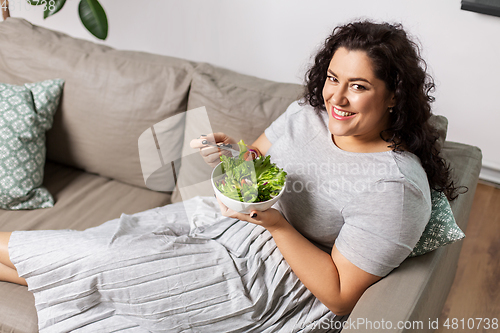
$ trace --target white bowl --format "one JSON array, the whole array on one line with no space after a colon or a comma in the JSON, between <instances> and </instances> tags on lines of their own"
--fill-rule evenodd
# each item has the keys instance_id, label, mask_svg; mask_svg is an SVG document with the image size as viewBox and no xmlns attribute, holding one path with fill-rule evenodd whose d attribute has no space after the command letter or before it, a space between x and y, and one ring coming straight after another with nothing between
<instances>
[{"instance_id":1,"label":"white bowl","mask_svg":"<svg viewBox=\"0 0 500 333\"><path fill-rule=\"evenodd\" d=\"M222 168L222 163L220 163L212 170L211 180L212 186L217 197L229 208L237 212L242 213L249 214L253 210L260 211L264 211L271 207L277 202L284 192L286 185L286 180L281 190L277 196L269 200L261 202L243 202L232 199L226 196L216 187L215 182L223 177Z\"/></svg>"}]
</instances>

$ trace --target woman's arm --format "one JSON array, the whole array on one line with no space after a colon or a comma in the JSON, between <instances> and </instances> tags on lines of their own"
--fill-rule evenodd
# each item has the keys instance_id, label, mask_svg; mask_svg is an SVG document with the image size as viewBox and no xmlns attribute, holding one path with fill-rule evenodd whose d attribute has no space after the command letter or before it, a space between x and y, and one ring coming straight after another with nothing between
<instances>
[{"instance_id":1,"label":"woman's arm","mask_svg":"<svg viewBox=\"0 0 500 333\"><path fill-rule=\"evenodd\" d=\"M252 219L251 215L237 213L229 209L219 201L223 215L262 225L269 230L282 254L294 272L305 286L326 306L337 315L344 315L350 313L361 296L370 285L381 279L381 277L367 273L347 260L334 246L330 255L314 245L287 222L280 212L272 208L262 212L253 211L256 215ZM264 133L249 147L256 150L264 156L272 145ZM228 141L228 137L220 133L216 133L216 140L222 138ZM218 152L212 148L213 153L217 152L218 159Z\"/></svg>"},{"instance_id":2,"label":"woman's arm","mask_svg":"<svg viewBox=\"0 0 500 333\"><path fill-rule=\"evenodd\" d=\"M317 247L302 235L281 216L282 220L273 227L268 228L285 259L303 284L328 308L337 315L344 315L350 313L361 296L370 285L378 281L381 277L370 274L357 267L347 260L334 246L330 255ZM258 212L257 220L265 212Z\"/></svg>"},{"instance_id":3,"label":"woman's arm","mask_svg":"<svg viewBox=\"0 0 500 333\"><path fill-rule=\"evenodd\" d=\"M271 208L262 212L252 211L250 215L237 213L229 209L219 201L223 215L243 220L264 226L271 234L285 259L302 283L327 307L334 313L338 315L345 315L351 312L359 298L370 285L378 281L381 277L367 273L347 260L334 246L330 255L324 252L299 233L276 209Z\"/></svg>"},{"instance_id":4,"label":"woman's arm","mask_svg":"<svg viewBox=\"0 0 500 333\"><path fill-rule=\"evenodd\" d=\"M268 150L271 146L272 145L271 143L263 132L252 145L248 146L248 147L252 149L256 149L260 154L260 156L266 155Z\"/></svg>"}]
</instances>

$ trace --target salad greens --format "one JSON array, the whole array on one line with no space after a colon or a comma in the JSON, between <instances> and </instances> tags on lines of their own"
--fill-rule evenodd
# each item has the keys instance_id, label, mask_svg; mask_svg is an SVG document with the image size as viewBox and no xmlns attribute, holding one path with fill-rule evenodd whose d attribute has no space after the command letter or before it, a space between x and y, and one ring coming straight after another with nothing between
<instances>
[{"instance_id":1,"label":"salad greens","mask_svg":"<svg viewBox=\"0 0 500 333\"><path fill-rule=\"evenodd\" d=\"M270 156L261 156L253 160L249 157L247 146L241 139L238 143L240 149L240 153L238 157L228 157L222 154L220 157L222 164L222 171L225 175L222 179L216 182L216 187L226 196L237 201L248 202L260 202L269 200L278 195L284 185L287 173L270 161Z\"/></svg>"}]
</instances>

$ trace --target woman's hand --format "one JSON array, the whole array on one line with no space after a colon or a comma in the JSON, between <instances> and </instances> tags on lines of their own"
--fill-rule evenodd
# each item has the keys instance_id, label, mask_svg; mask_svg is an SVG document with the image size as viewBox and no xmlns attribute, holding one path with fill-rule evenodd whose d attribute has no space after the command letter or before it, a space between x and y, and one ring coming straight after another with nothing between
<instances>
[{"instance_id":1,"label":"woman's hand","mask_svg":"<svg viewBox=\"0 0 500 333\"><path fill-rule=\"evenodd\" d=\"M258 211L254 210L250 212L250 214L239 213L229 208L216 197L219 203L221 212L223 216L229 217L252 223L257 224L262 226L270 231L275 230L281 227L284 223L288 224L288 223L281 213L277 210L273 208L270 208L264 211Z\"/></svg>"},{"instance_id":2,"label":"woman's hand","mask_svg":"<svg viewBox=\"0 0 500 333\"><path fill-rule=\"evenodd\" d=\"M235 140L223 133L219 132L206 135L201 135L198 139L193 139L190 143L190 147L195 149L198 148L205 162L213 168L220 163L220 157L222 154L226 155L230 157L232 156L230 152L226 150L215 147L209 146L203 143L204 139L211 143L219 145L224 144L236 144Z\"/></svg>"}]
</instances>

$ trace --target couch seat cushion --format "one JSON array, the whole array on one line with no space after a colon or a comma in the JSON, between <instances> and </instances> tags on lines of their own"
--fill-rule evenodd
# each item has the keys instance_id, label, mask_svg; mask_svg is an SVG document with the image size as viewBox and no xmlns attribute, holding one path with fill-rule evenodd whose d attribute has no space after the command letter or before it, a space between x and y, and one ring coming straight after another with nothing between
<instances>
[{"instance_id":1,"label":"couch seat cushion","mask_svg":"<svg viewBox=\"0 0 500 333\"><path fill-rule=\"evenodd\" d=\"M164 205L170 203L170 194L157 192L133 186L51 162L47 162L45 168L45 176L43 184L53 196L55 201L54 207L32 211L12 211L0 210L0 231L55 229L72 229L81 230L99 225L109 220L120 217L122 213L131 214ZM37 332L37 320L33 297L26 287L0 281L0 332Z\"/></svg>"}]
</instances>

